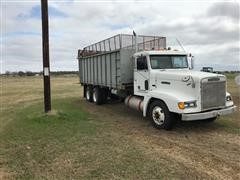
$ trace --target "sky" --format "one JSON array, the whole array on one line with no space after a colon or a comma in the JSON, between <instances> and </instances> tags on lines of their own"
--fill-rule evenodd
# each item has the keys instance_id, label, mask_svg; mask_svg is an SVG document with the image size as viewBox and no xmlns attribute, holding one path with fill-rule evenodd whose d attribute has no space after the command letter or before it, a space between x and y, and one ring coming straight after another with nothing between
<instances>
[{"instance_id":1,"label":"sky","mask_svg":"<svg viewBox=\"0 0 240 180\"><path fill-rule=\"evenodd\" d=\"M120 33L132 34L133 29L137 34L176 37L181 43L186 51L194 55L196 70L203 66L212 66L216 70L240 70L240 64L239 60L240 50L240 5L239 1L205 1L189 0L155 1L121 0L123 1L97 0L93 1L79 0L48 0L49 16L49 21L50 67L52 71L78 71L77 54L77 50L95 42L99 41ZM7 71L42 71L42 62L41 7L40 0L1 0L1 67L0 72L3 73Z\"/></svg>"}]
</instances>

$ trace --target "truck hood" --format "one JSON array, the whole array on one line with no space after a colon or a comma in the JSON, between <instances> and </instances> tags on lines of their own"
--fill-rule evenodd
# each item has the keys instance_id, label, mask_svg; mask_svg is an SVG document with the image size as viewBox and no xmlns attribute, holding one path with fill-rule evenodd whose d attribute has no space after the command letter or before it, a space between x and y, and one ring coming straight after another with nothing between
<instances>
[{"instance_id":1,"label":"truck hood","mask_svg":"<svg viewBox=\"0 0 240 180\"><path fill-rule=\"evenodd\" d=\"M157 76L161 77L161 79L165 80L182 81L184 77L191 76L194 80L195 81L200 81L201 79L213 77L225 77L224 75L212 73L204 72L182 69L170 69L166 70L154 70L156 78Z\"/></svg>"}]
</instances>

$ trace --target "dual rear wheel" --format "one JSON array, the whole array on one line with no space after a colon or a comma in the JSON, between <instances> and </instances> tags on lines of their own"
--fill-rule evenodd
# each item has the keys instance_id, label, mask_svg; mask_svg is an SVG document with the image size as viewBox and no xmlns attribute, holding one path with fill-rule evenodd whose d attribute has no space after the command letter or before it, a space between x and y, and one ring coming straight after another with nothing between
<instances>
[{"instance_id":1,"label":"dual rear wheel","mask_svg":"<svg viewBox=\"0 0 240 180\"><path fill-rule=\"evenodd\" d=\"M93 102L93 88L89 86L86 87L86 93L85 91L86 95L85 94L87 101L92 102Z\"/></svg>"},{"instance_id":2,"label":"dual rear wheel","mask_svg":"<svg viewBox=\"0 0 240 180\"><path fill-rule=\"evenodd\" d=\"M85 91L86 95L85 94L87 101L92 102L93 102L98 105L100 105L106 103L107 99L107 90L105 88L95 87L94 88L90 86L87 86L86 89L86 93Z\"/></svg>"}]
</instances>

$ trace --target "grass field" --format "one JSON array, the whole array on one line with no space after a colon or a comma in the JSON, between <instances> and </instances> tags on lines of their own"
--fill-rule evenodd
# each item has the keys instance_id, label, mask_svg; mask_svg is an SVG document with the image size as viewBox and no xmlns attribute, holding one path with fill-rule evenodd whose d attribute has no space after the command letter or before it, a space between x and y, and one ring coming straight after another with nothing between
<instances>
[{"instance_id":1,"label":"grass field","mask_svg":"<svg viewBox=\"0 0 240 180\"><path fill-rule=\"evenodd\" d=\"M240 119L240 111L228 116L222 117L213 123L199 122L178 123L174 131L155 130L148 120L142 117L140 113L126 108L122 103L110 102L102 106L96 106L85 101L82 97L82 89L77 76L54 76L52 80L52 112L46 116L43 112L43 90L41 77L1 77L0 148L0 179L157 179L161 178L168 179L240 179L240 141L239 137ZM234 81L234 76L228 76L228 91L232 93L236 106L240 106L239 90Z\"/></svg>"}]
</instances>

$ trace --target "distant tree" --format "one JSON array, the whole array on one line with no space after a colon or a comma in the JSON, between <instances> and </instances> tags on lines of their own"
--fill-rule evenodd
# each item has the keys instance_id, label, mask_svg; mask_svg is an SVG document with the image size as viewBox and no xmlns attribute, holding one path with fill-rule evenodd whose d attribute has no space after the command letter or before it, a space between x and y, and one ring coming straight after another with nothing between
<instances>
[{"instance_id":1,"label":"distant tree","mask_svg":"<svg viewBox=\"0 0 240 180\"><path fill-rule=\"evenodd\" d=\"M5 74L6 75L8 76L12 74L11 73L10 71L6 71Z\"/></svg>"},{"instance_id":2,"label":"distant tree","mask_svg":"<svg viewBox=\"0 0 240 180\"><path fill-rule=\"evenodd\" d=\"M11 74L13 77L18 76L18 72L14 71L15 72L11 72Z\"/></svg>"},{"instance_id":3,"label":"distant tree","mask_svg":"<svg viewBox=\"0 0 240 180\"><path fill-rule=\"evenodd\" d=\"M16 73L20 76L24 76L26 74L22 71L18 71L20 72Z\"/></svg>"},{"instance_id":4,"label":"distant tree","mask_svg":"<svg viewBox=\"0 0 240 180\"><path fill-rule=\"evenodd\" d=\"M26 71L25 75L26 73L26 76L34 76L35 74L34 73L30 71Z\"/></svg>"}]
</instances>

